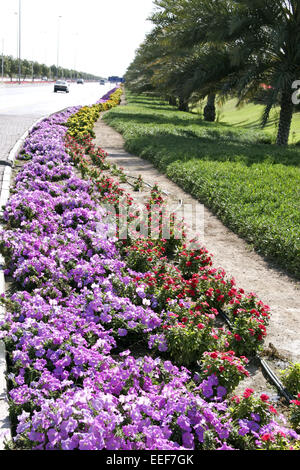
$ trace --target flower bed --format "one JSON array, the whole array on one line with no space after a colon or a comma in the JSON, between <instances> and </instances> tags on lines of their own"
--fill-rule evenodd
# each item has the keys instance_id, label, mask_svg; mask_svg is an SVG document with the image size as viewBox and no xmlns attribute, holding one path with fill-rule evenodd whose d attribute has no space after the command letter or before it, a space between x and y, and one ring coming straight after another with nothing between
<instances>
[{"instance_id":1,"label":"flower bed","mask_svg":"<svg viewBox=\"0 0 300 470\"><path fill-rule=\"evenodd\" d=\"M262 346L270 316L269 307L261 302L253 293L247 294L241 289L236 289L234 279L228 277L223 270L213 268L211 257L203 245L188 249L183 240L176 240L172 229L169 239L145 237L134 239L129 236L117 243L120 253L126 261L126 266L137 272L128 284L114 280L114 287L121 296L131 296L134 302L139 301L135 291L138 286L143 298L150 303L162 319L161 329L156 338L151 338L151 347L156 347L162 352L167 349L171 359L185 366L193 366L205 351L218 350L233 350L239 355L254 355ZM103 171L108 168L104 150L95 148L89 136L82 140L80 130L78 141L75 133L67 138L68 151L80 170L83 177L87 175L93 180L100 197L99 201L112 204L118 216L122 212L119 205L131 208L125 216L129 224L136 218L130 197L121 188L119 184ZM163 206L164 201L159 188L153 188L147 208ZM227 314L232 324L231 330L215 327L216 320L221 310Z\"/></svg>"},{"instance_id":2,"label":"flower bed","mask_svg":"<svg viewBox=\"0 0 300 470\"><path fill-rule=\"evenodd\" d=\"M27 161L16 178L14 188L4 213L5 229L1 234L1 249L6 261L6 273L12 280L14 294L3 299L7 312L0 331L8 353L8 379L11 415L14 439L7 447L26 449L100 450L169 449L282 449L297 448L299 437L295 432L274 420L275 410L266 396L255 398L250 394L231 400L228 395L247 372L245 368L247 360L241 353L250 337L255 339L248 347L252 353L260 342L269 316L268 309L255 297L235 288L233 280L227 280L225 273L212 269L210 256L202 246L195 254L170 241L148 241L146 245L128 240L122 241L108 235L110 229L101 202L107 201L118 206L120 196L126 196L115 181L100 172L105 165L105 153L91 144L92 120L97 118L100 111L118 103L120 91L113 91L92 107L73 108L46 119L35 127L28 137L19 158ZM219 307L226 308L235 326L234 333L216 327L215 322ZM74 163L87 178L78 178ZM154 202L161 199L156 190L152 195ZM256 324L264 326L257 335ZM100 169L96 169L90 162L98 162ZM191 354L186 354L194 343L195 347ZM126 204L132 204L131 198L125 197ZM145 269L138 271L142 259Z\"/></svg>"}]
</instances>

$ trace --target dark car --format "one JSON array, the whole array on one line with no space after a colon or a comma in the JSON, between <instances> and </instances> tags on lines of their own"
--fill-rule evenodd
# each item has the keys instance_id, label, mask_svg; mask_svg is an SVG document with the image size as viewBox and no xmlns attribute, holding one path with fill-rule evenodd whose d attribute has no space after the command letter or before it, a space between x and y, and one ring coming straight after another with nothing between
<instances>
[{"instance_id":1,"label":"dark car","mask_svg":"<svg viewBox=\"0 0 300 470\"><path fill-rule=\"evenodd\" d=\"M100 81L100 85L105 85L105 80L101 79Z\"/></svg>"},{"instance_id":2,"label":"dark car","mask_svg":"<svg viewBox=\"0 0 300 470\"><path fill-rule=\"evenodd\" d=\"M68 93L69 93L69 87L68 83L64 80L57 80L55 84L54 85L54 92L61 91Z\"/></svg>"},{"instance_id":3,"label":"dark car","mask_svg":"<svg viewBox=\"0 0 300 470\"><path fill-rule=\"evenodd\" d=\"M78 79L77 82L77 84L84 84L84 80L82 79Z\"/></svg>"}]
</instances>

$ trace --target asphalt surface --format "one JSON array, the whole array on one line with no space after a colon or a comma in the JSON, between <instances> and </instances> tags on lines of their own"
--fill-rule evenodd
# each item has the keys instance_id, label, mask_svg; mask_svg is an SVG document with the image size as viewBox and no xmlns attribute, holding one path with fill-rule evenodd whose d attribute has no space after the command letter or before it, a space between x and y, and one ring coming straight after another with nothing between
<instances>
[{"instance_id":1,"label":"asphalt surface","mask_svg":"<svg viewBox=\"0 0 300 470\"><path fill-rule=\"evenodd\" d=\"M29 115L40 116L53 113L70 106L79 105L92 104L104 95L108 90L115 86L108 83L104 86L97 83L86 83L82 85L74 83L70 84L70 93L60 92L54 93L54 83L40 84L33 85L29 84L19 85L4 85L0 86L0 115L10 116L11 115L20 117Z\"/></svg>"}]
</instances>

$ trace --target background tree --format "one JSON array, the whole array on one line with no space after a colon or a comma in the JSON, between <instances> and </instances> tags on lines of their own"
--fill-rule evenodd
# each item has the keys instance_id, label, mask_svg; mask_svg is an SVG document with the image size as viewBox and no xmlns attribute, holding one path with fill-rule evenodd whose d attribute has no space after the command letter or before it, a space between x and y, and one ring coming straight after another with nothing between
<instances>
[{"instance_id":1,"label":"background tree","mask_svg":"<svg viewBox=\"0 0 300 470\"><path fill-rule=\"evenodd\" d=\"M50 73L50 69L47 65L43 64L41 64L40 71L40 75L41 77L45 77L49 78Z\"/></svg>"},{"instance_id":2,"label":"background tree","mask_svg":"<svg viewBox=\"0 0 300 470\"><path fill-rule=\"evenodd\" d=\"M300 0L189 0L155 0L156 9L150 18L155 26L139 49L133 62L129 67L125 77L127 85L138 92L152 90L163 96L169 96L170 102L177 103L180 109L189 110L189 104L196 98L209 97L204 114L205 119L215 120L215 98L218 94L237 97L238 104L256 99L261 93L262 84L268 85L265 95L265 108L262 118L262 126L267 123L272 107L279 104L280 112L277 141L277 145L287 145L294 108L292 101L293 82L300 78Z\"/></svg>"},{"instance_id":3,"label":"background tree","mask_svg":"<svg viewBox=\"0 0 300 470\"><path fill-rule=\"evenodd\" d=\"M292 83L300 77L300 0L236 0L234 11L227 11L227 28L223 37L235 44L239 51L236 55L243 71L237 83L239 100L244 100L254 96L258 93L262 83L265 83L271 87L268 96L268 100L263 119L263 124L267 121L270 109L280 100L280 113L277 140L277 145L287 145L294 107L292 101Z\"/></svg>"},{"instance_id":4,"label":"background tree","mask_svg":"<svg viewBox=\"0 0 300 470\"><path fill-rule=\"evenodd\" d=\"M13 77L17 75L18 73L18 60L14 58L11 56L7 56L5 63L5 68L4 72L11 80L12 82Z\"/></svg>"},{"instance_id":5,"label":"background tree","mask_svg":"<svg viewBox=\"0 0 300 470\"><path fill-rule=\"evenodd\" d=\"M32 66L30 62L26 59L23 59L21 62L21 74L24 80L29 76L31 76L32 72Z\"/></svg>"},{"instance_id":6,"label":"background tree","mask_svg":"<svg viewBox=\"0 0 300 470\"><path fill-rule=\"evenodd\" d=\"M50 72L53 80L54 79L57 77L57 67L56 65L52 65L51 67L50 65Z\"/></svg>"},{"instance_id":7,"label":"background tree","mask_svg":"<svg viewBox=\"0 0 300 470\"><path fill-rule=\"evenodd\" d=\"M36 62L33 62L33 79L35 79L41 76L42 72L41 71L41 66L38 62L34 61Z\"/></svg>"}]
</instances>

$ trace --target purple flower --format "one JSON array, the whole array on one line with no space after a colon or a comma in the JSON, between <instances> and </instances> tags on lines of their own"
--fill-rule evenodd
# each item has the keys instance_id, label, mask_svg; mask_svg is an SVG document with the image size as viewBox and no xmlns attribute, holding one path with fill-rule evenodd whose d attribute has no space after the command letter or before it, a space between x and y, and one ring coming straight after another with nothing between
<instances>
[{"instance_id":1,"label":"purple flower","mask_svg":"<svg viewBox=\"0 0 300 470\"><path fill-rule=\"evenodd\" d=\"M191 431L191 428L189 420L186 416L182 415L177 419L177 424L179 425L182 430L187 431Z\"/></svg>"},{"instance_id":2,"label":"purple flower","mask_svg":"<svg viewBox=\"0 0 300 470\"><path fill-rule=\"evenodd\" d=\"M223 398L227 393L227 392L226 388L222 386L218 386L217 389L217 395L219 398Z\"/></svg>"},{"instance_id":3,"label":"purple flower","mask_svg":"<svg viewBox=\"0 0 300 470\"><path fill-rule=\"evenodd\" d=\"M186 432L182 434L182 438L183 446L188 449L193 449L194 443L194 439L193 434L189 432Z\"/></svg>"},{"instance_id":4,"label":"purple flower","mask_svg":"<svg viewBox=\"0 0 300 470\"><path fill-rule=\"evenodd\" d=\"M213 390L211 386L207 384L206 384L202 386L202 390L203 394L206 398L209 398L213 396Z\"/></svg>"},{"instance_id":5,"label":"purple flower","mask_svg":"<svg viewBox=\"0 0 300 470\"><path fill-rule=\"evenodd\" d=\"M119 328L118 331L119 336L126 336L128 332L127 331L127 330L123 328Z\"/></svg>"},{"instance_id":6,"label":"purple flower","mask_svg":"<svg viewBox=\"0 0 300 470\"><path fill-rule=\"evenodd\" d=\"M50 444L52 444L54 446L59 441L60 437L58 432L54 429L51 429L47 432L47 436L49 440Z\"/></svg>"},{"instance_id":7,"label":"purple flower","mask_svg":"<svg viewBox=\"0 0 300 470\"><path fill-rule=\"evenodd\" d=\"M261 421L260 415L257 413L251 413L251 417L254 421L259 422Z\"/></svg>"}]
</instances>

